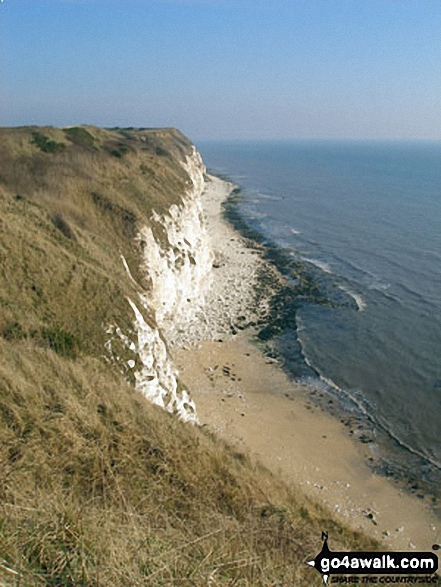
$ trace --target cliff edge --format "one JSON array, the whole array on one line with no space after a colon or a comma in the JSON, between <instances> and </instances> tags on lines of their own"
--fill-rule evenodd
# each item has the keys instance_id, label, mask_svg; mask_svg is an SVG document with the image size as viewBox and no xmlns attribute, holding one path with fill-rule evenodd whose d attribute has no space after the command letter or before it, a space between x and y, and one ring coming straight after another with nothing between
<instances>
[{"instance_id":1,"label":"cliff edge","mask_svg":"<svg viewBox=\"0 0 441 587\"><path fill-rule=\"evenodd\" d=\"M204 166L193 145L176 129L105 129L85 126L64 128L34 127L0 129L0 581L5 585L60 586L195 585L320 585L320 579L303 562L318 550L322 528L332 529L335 548L364 550L373 542L341 526L326 511L199 427L179 420L197 421L196 407L181 381L170 354L174 345L229 333L232 317L221 314L216 328L216 295L226 300L232 285L227 282L222 291L212 287L211 276L224 262L210 244L200 203L208 185ZM235 309L248 320L247 303L237 296Z\"/></svg>"}]
</instances>

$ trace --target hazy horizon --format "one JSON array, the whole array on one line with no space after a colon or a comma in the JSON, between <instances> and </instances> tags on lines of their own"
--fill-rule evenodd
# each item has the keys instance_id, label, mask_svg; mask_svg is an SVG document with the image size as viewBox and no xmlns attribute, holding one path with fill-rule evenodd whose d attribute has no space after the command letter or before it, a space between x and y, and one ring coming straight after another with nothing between
<instances>
[{"instance_id":1,"label":"hazy horizon","mask_svg":"<svg viewBox=\"0 0 441 587\"><path fill-rule=\"evenodd\" d=\"M441 140L441 3L437 0L405 0L395 3L380 0L274 0L270 3L259 0L21 0L4 0L0 5L0 48L4 59L0 60L0 126L93 124L101 126L177 127L195 141L232 140L349 139L356 140Z\"/></svg>"}]
</instances>

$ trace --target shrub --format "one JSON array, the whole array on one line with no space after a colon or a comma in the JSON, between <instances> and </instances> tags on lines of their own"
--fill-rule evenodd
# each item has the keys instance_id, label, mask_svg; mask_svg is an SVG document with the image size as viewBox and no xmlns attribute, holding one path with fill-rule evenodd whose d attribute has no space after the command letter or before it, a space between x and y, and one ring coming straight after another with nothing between
<instances>
[{"instance_id":1,"label":"shrub","mask_svg":"<svg viewBox=\"0 0 441 587\"><path fill-rule=\"evenodd\" d=\"M38 132L31 133L33 138L32 143L38 147L42 151L46 153L55 153L64 150L66 145L63 143L59 143L55 141L50 139L44 135Z\"/></svg>"},{"instance_id":2,"label":"shrub","mask_svg":"<svg viewBox=\"0 0 441 587\"><path fill-rule=\"evenodd\" d=\"M158 146L158 147L155 148L155 151L156 155L163 157L164 156L168 156L168 152L164 149L163 148Z\"/></svg>"},{"instance_id":3,"label":"shrub","mask_svg":"<svg viewBox=\"0 0 441 587\"><path fill-rule=\"evenodd\" d=\"M47 346L60 355L69 358L76 358L79 347L79 343L76 337L72 333L65 331L55 325L54 327L42 328L37 336L45 346Z\"/></svg>"},{"instance_id":4,"label":"shrub","mask_svg":"<svg viewBox=\"0 0 441 587\"><path fill-rule=\"evenodd\" d=\"M61 214L57 213L50 217L54 225L64 236L72 240L76 240L75 234L67 222L62 216Z\"/></svg>"},{"instance_id":5,"label":"shrub","mask_svg":"<svg viewBox=\"0 0 441 587\"><path fill-rule=\"evenodd\" d=\"M118 158L122 158L124 156L128 153L133 151L135 150L129 147L129 146L125 144L120 142L115 144L116 143L112 141L112 143L107 143L106 147L105 145L105 150L111 155Z\"/></svg>"},{"instance_id":6,"label":"shrub","mask_svg":"<svg viewBox=\"0 0 441 587\"><path fill-rule=\"evenodd\" d=\"M63 130L66 136L72 143L83 146L95 147L95 138L85 129L81 127L72 127Z\"/></svg>"},{"instance_id":7,"label":"shrub","mask_svg":"<svg viewBox=\"0 0 441 587\"><path fill-rule=\"evenodd\" d=\"M13 340L19 340L25 337L25 334L22 327L20 323L16 322L10 323L1 330L1 334L3 338L10 341Z\"/></svg>"}]
</instances>

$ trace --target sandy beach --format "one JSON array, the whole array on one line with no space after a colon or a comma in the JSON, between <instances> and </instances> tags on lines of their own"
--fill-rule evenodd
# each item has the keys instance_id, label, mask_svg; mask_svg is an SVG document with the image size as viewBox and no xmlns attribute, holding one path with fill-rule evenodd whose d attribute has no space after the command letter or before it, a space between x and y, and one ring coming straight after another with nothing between
<instances>
[{"instance_id":1,"label":"sandy beach","mask_svg":"<svg viewBox=\"0 0 441 587\"><path fill-rule=\"evenodd\" d=\"M253 328L237 328L238 324L253 324L266 315L267 301L263 296L257 305L255 293L261 271L274 271L265 265L257 248L251 247L223 220L221 204L234 186L216 178L211 178L202 200L205 218L215 254L214 279L209 295L205 301L200 329L194 328L183 344L173 346L172 351L182 380L192 392L200 422L241 450L248 453L272 471L320 501L333 513L355 529L360 529L380 540L391 550L428 550L441 539L441 523L426 497L410 495L395 482L374 473L368 464L373 447L352 438L341 421L310 400L307 390L290 380L275 360L265 357L253 340Z\"/></svg>"}]
</instances>

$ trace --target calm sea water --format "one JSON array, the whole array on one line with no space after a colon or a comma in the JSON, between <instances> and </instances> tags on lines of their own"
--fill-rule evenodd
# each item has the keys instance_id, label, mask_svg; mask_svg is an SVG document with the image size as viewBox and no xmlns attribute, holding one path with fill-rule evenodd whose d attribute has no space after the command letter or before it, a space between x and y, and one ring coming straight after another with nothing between
<instances>
[{"instance_id":1,"label":"calm sea water","mask_svg":"<svg viewBox=\"0 0 441 587\"><path fill-rule=\"evenodd\" d=\"M441 143L295 141L291 142L260 142L202 143L198 146L209 169L228 176L241 186L244 196L239 208L248 223L314 271L321 282L351 298L352 305L335 309L308 303L298 311L296 336L301 344L305 360L344 397L352 398L372 424L385 431L401 448L401 466L416 467L409 455L424 457L419 463L440 473L441 467Z\"/></svg>"}]
</instances>

